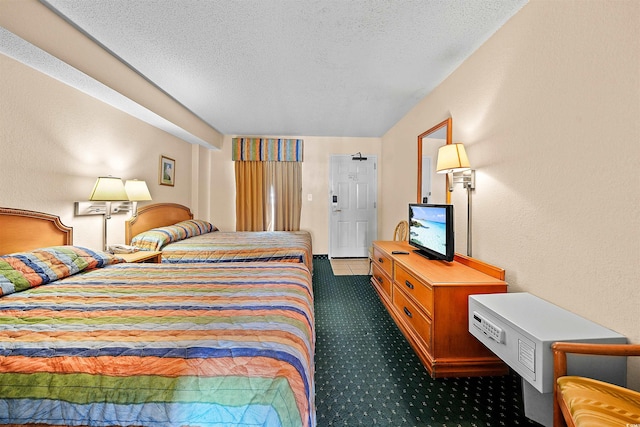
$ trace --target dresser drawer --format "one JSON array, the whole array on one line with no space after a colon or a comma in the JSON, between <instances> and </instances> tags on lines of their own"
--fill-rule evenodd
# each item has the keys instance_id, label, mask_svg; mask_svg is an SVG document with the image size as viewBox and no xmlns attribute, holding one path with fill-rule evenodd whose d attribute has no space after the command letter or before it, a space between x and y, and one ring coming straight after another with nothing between
<instances>
[{"instance_id":1,"label":"dresser drawer","mask_svg":"<svg viewBox=\"0 0 640 427\"><path fill-rule=\"evenodd\" d=\"M392 259L383 252L379 250L374 247L374 263L377 263L387 274L391 279L392 275Z\"/></svg>"},{"instance_id":2,"label":"dresser drawer","mask_svg":"<svg viewBox=\"0 0 640 427\"><path fill-rule=\"evenodd\" d=\"M409 324L425 344L428 350L431 348L431 321L417 308L415 304L400 291L396 288L393 289L393 304L394 306L405 323Z\"/></svg>"},{"instance_id":3,"label":"dresser drawer","mask_svg":"<svg viewBox=\"0 0 640 427\"><path fill-rule=\"evenodd\" d=\"M389 298L391 298L391 281L388 275L384 273L379 264L375 263L373 265L372 277L376 284L386 293Z\"/></svg>"},{"instance_id":4,"label":"dresser drawer","mask_svg":"<svg viewBox=\"0 0 640 427\"><path fill-rule=\"evenodd\" d=\"M418 303L429 316L433 316L433 291L431 287L427 286L420 281L400 264L396 264L395 273L395 278L396 286L400 287Z\"/></svg>"}]
</instances>

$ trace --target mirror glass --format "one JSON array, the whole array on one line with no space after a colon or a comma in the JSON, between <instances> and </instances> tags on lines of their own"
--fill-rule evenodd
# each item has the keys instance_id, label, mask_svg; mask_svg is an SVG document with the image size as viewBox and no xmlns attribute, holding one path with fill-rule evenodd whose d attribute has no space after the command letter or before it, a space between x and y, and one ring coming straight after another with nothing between
<instances>
[{"instance_id":1,"label":"mirror glass","mask_svg":"<svg viewBox=\"0 0 640 427\"><path fill-rule=\"evenodd\" d=\"M419 135L417 139L418 153L418 179L417 202L422 203L447 204L450 203L450 194L448 190L447 174L436 174L437 153L440 146L452 143L452 119L448 118Z\"/></svg>"}]
</instances>

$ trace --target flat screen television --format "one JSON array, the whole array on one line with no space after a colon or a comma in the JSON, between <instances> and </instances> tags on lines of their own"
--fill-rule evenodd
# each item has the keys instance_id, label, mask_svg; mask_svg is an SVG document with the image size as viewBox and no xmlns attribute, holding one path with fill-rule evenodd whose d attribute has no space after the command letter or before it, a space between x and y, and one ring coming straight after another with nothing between
<instances>
[{"instance_id":1,"label":"flat screen television","mask_svg":"<svg viewBox=\"0 0 640 427\"><path fill-rule=\"evenodd\" d=\"M409 244L416 248L415 252L430 259L439 260L444 260L450 262L454 260L454 224L453 205L445 204L409 204L409 236L408 240Z\"/></svg>"}]
</instances>

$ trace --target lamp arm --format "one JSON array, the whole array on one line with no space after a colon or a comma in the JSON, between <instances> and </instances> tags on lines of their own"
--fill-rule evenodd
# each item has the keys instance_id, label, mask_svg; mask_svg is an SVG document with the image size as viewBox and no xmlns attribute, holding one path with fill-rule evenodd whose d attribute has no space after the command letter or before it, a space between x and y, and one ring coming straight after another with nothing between
<instances>
[{"instance_id":1,"label":"lamp arm","mask_svg":"<svg viewBox=\"0 0 640 427\"><path fill-rule=\"evenodd\" d=\"M467 171L447 174L448 176L449 188L449 192L453 192L454 186L456 183L460 183L467 191L467 256L472 257L472 199L471 194L472 190L475 190L475 170L469 170Z\"/></svg>"},{"instance_id":2,"label":"lamp arm","mask_svg":"<svg viewBox=\"0 0 640 427\"><path fill-rule=\"evenodd\" d=\"M467 204L467 256L472 257L472 201L471 192L474 187L469 185L466 186L468 203Z\"/></svg>"},{"instance_id":3,"label":"lamp arm","mask_svg":"<svg viewBox=\"0 0 640 427\"><path fill-rule=\"evenodd\" d=\"M111 201L106 201L105 204L106 208L105 215L105 219L111 219L111 212L112 214L111 207Z\"/></svg>"}]
</instances>

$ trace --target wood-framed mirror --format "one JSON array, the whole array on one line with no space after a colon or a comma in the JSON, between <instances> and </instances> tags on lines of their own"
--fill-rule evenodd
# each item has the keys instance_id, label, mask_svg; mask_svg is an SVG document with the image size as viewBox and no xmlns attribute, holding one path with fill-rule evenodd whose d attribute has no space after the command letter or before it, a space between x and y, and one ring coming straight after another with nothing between
<instances>
[{"instance_id":1,"label":"wood-framed mirror","mask_svg":"<svg viewBox=\"0 0 640 427\"><path fill-rule=\"evenodd\" d=\"M443 145L452 143L452 119L448 118L424 132L417 137L418 161L417 203L451 204L451 195L449 191L448 174L437 174L436 169L437 155L439 147Z\"/></svg>"}]
</instances>

